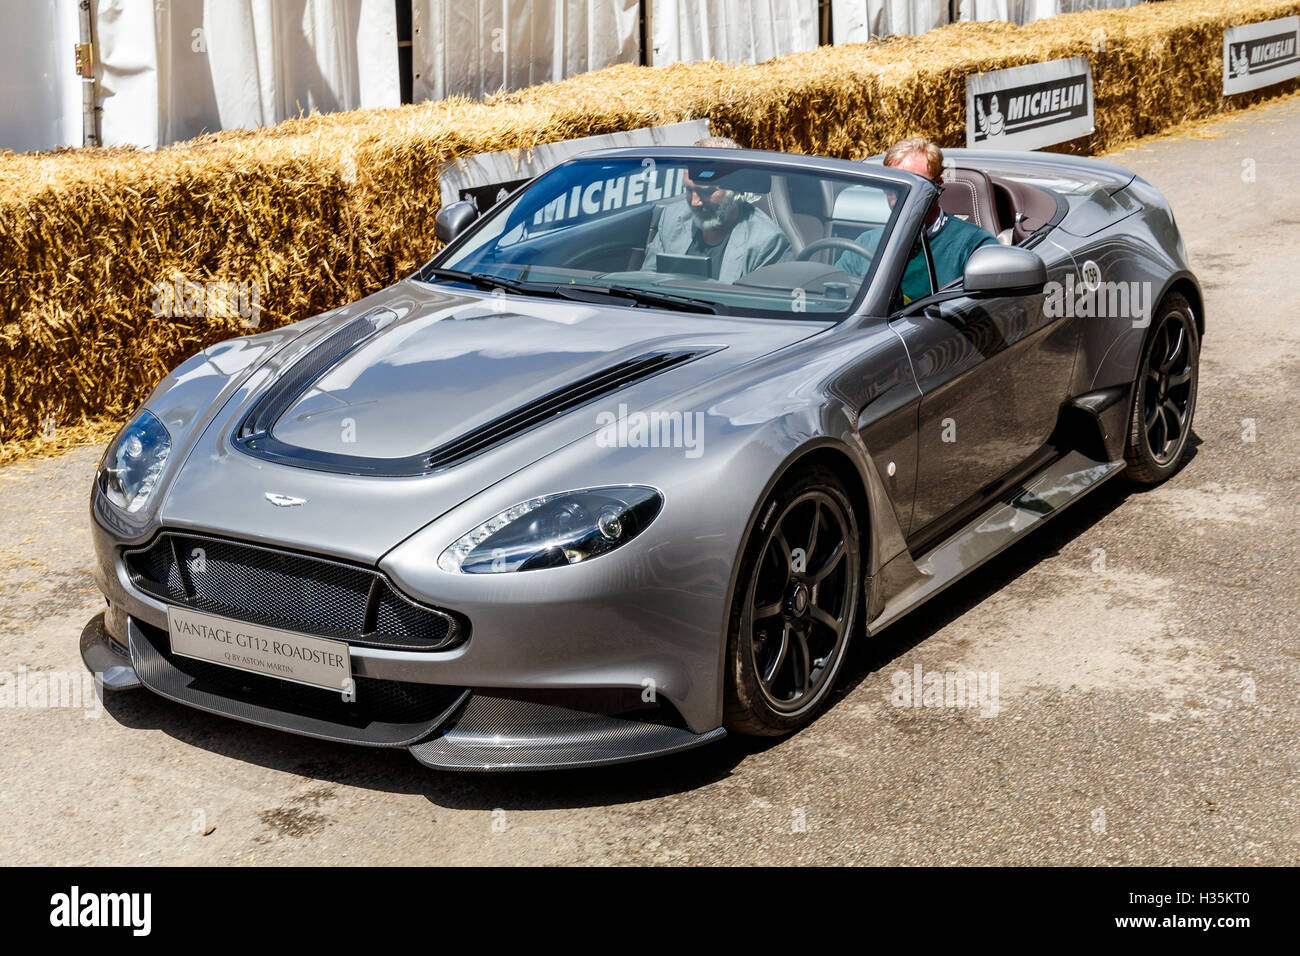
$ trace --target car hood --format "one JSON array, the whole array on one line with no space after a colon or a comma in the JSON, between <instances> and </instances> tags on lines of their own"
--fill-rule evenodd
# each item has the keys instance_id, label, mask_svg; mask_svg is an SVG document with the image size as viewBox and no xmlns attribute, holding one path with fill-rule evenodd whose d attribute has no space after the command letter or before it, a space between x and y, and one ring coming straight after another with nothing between
<instances>
[{"instance_id":1,"label":"car hood","mask_svg":"<svg viewBox=\"0 0 1300 956\"><path fill-rule=\"evenodd\" d=\"M624 367L642 357L667 353L687 359L721 347L732 349L727 365L802 338L817 328L808 324L743 322L707 315L592 306L581 302L424 293L412 287L409 295L371 308L383 326L317 377L276 417L273 432L278 441L304 450L375 459L403 459L450 444L569 386ZM735 340L741 331L749 340L743 347Z\"/></svg>"},{"instance_id":2,"label":"car hood","mask_svg":"<svg viewBox=\"0 0 1300 956\"><path fill-rule=\"evenodd\" d=\"M408 280L341 311L256 371L215 417L172 482L160 511L163 524L201 529L373 561L422 526L501 479L599 429L598 414L624 405L636 411L662 407L674 395L828 328L831 322L767 320L587 304L573 301L480 294ZM263 455L246 440L259 430L259 414L280 454ZM469 453L440 456L435 466L411 470L410 462L428 462L428 453L449 448ZM572 385L585 382L595 386L573 395ZM571 401L555 403L568 389Z\"/></svg>"}]
</instances>

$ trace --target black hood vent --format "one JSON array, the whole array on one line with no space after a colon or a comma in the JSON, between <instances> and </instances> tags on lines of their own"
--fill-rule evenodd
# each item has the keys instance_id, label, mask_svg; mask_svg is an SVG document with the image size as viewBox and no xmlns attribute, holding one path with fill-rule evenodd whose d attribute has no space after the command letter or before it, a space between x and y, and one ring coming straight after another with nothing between
<instances>
[{"instance_id":1,"label":"black hood vent","mask_svg":"<svg viewBox=\"0 0 1300 956\"><path fill-rule=\"evenodd\" d=\"M544 395L525 406L490 421L472 431L431 451L427 458L425 470L432 471L460 462L543 423L553 417L600 399L633 383L687 362L703 353L690 351L666 351L651 353L626 361Z\"/></svg>"},{"instance_id":2,"label":"black hood vent","mask_svg":"<svg viewBox=\"0 0 1300 956\"><path fill-rule=\"evenodd\" d=\"M367 337L370 333L353 327L365 320L361 318L330 336L300 363L304 372L295 367L262 396L242 421L233 440L237 448L253 456L287 465L345 474L392 476L418 476L456 465L567 412L599 400L633 384L718 350L721 346L655 351L627 360L548 393L427 452L403 458L369 458L303 448L279 441L271 432L274 422L319 375Z\"/></svg>"},{"instance_id":3,"label":"black hood vent","mask_svg":"<svg viewBox=\"0 0 1300 956\"><path fill-rule=\"evenodd\" d=\"M236 432L237 439L247 439L267 434L278 419L298 398L328 370L372 336L397 318L396 314L385 308L377 308L345 324L330 334L301 357L266 391L242 420Z\"/></svg>"}]
</instances>

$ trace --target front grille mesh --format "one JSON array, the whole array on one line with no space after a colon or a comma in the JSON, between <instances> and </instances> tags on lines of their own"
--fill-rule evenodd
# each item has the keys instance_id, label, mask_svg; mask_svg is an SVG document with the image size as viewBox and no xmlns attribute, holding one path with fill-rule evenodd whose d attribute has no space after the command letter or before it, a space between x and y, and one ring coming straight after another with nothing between
<instances>
[{"instance_id":1,"label":"front grille mesh","mask_svg":"<svg viewBox=\"0 0 1300 956\"><path fill-rule=\"evenodd\" d=\"M448 612L415 603L402 596L380 572L359 566L205 536L166 532L145 549L125 553L124 557L134 585L162 601L251 623L346 641L350 644L390 648L430 650L450 647L464 639L465 628Z\"/></svg>"}]
</instances>

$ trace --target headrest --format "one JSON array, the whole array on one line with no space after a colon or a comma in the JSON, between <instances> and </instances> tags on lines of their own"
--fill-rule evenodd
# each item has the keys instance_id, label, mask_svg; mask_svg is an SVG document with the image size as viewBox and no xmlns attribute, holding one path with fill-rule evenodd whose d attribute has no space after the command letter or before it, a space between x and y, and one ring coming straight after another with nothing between
<instances>
[{"instance_id":1,"label":"headrest","mask_svg":"<svg viewBox=\"0 0 1300 956\"><path fill-rule=\"evenodd\" d=\"M868 223L883 224L889 220L891 211L885 192L878 187L866 186L848 186L840 191L835 199L832 215L832 219Z\"/></svg>"}]
</instances>

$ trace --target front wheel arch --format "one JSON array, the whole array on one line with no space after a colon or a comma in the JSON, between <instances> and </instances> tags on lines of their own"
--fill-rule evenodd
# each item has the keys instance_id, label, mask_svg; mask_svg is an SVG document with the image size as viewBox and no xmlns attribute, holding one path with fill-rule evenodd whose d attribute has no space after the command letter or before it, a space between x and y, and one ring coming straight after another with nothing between
<instances>
[{"instance_id":1,"label":"front wheel arch","mask_svg":"<svg viewBox=\"0 0 1300 956\"><path fill-rule=\"evenodd\" d=\"M745 544L762 518L762 508L774 490L795 469L822 465L834 471L844 484L850 496L859 528L861 560L864 571L864 595L869 607L875 591L874 571L878 544L876 530L872 520L873 509L865 477L852 451L833 438L823 437L815 443L792 449L770 476L755 499L731 562L722 618L719 622L720 636L717 647L717 680L715 686L717 714L724 714L725 707L726 671L728 625L738 583L737 575Z\"/></svg>"},{"instance_id":2,"label":"front wheel arch","mask_svg":"<svg viewBox=\"0 0 1300 956\"><path fill-rule=\"evenodd\" d=\"M792 732L812 721L831 702L841 666L854 635L863 633L871 576L863 573L870 559L867 544L873 539L868 521L869 507L866 486L849 454L825 445L790 459L766 486L742 538L727 604L726 628L721 643L722 668L719 690L728 728L748 734L772 735ZM826 489L827 482L836 487L847 521L853 544L841 586L851 588L853 595L840 597L844 632L828 679L817 688L810 705L781 717L764 704L760 720L758 713L738 704L739 699L753 696L752 680L744 680L737 668L737 641L747 642L748 630L743 626L737 631L737 620L745 621L747 613L735 603L748 601L752 574L759 573L751 558L762 558L765 546L756 542L768 535L767 522L780 501L803 486L819 483ZM749 678L756 678L755 662L749 662ZM806 581L812 585L818 578L810 573ZM750 653L746 642L743 653Z\"/></svg>"}]
</instances>

